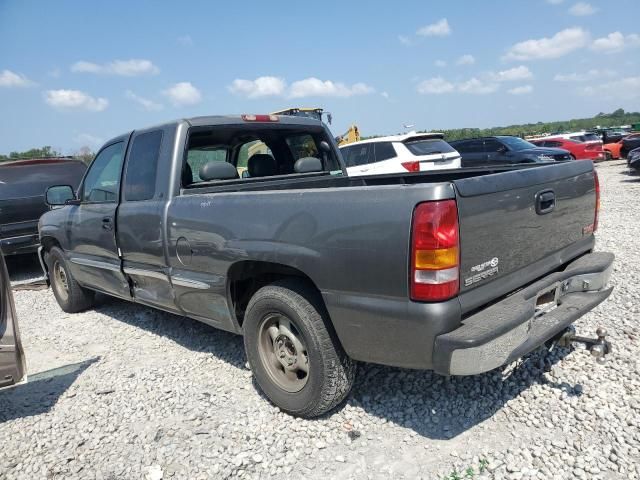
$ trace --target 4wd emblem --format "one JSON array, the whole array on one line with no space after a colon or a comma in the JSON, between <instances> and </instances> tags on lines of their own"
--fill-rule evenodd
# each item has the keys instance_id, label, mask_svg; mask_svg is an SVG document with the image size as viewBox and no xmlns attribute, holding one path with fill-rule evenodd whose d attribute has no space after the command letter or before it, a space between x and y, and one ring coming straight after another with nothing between
<instances>
[{"instance_id":1,"label":"4wd emblem","mask_svg":"<svg viewBox=\"0 0 640 480\"><path fill-rule=\"evenodd\" d=\"M464 286L469 286L475 283L477 283L497 274L499 271L499 266L498 268L499 261L498 257L495 257L490 260L474 266L471 269L472 272L479 272L464 279Z\"/></svg>"}]
</instances>

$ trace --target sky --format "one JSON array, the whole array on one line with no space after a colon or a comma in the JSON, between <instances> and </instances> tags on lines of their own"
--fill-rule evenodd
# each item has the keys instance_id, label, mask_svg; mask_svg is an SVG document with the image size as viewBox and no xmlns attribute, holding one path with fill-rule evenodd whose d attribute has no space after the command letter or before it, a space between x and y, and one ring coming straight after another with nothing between
<instances>
[{"instance_id":1,"label":"sky","mask_svg":"<svg viewBox=\"0 0 640 480\"><path fill-rule=\"evenodd\" d=\"M620 109L640 111L640 4L637 0L579 1L572 0L402 1L335 2L253 1L111 1L107 2L0 0L0 154L48 145L68 155L86 145L95 150L108 139L124 132L177 118L219 114L265 113L293 106L320 106L333 114L332 132L339 135L355 122L364 136L399 133L409 124L420 130L493 126L584 117Z\"/></svg>"}]
</instances>

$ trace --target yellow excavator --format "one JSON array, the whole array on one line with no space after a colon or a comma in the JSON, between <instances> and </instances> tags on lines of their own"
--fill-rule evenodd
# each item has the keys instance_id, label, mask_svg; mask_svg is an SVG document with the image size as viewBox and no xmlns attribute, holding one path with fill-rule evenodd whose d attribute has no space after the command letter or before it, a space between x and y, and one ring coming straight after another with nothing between
<instances>
[{"instance_id":1,"label":"yellow excavator","mask_svg":"<svg viewBox=\"0 0 640 480\"><path fill-rule=\"evenodd\" d=\"M332 121L332 116L330 112L325 112L322 108L316 107L294 107L270 113L273 115L285 115L312 118L323 122L323 115L326 115L327 123L330 125ZM358 125L352 124L344 135L337 136L335 140L338 144L340 146L359 141L361 139Z\"/></svg>"}]
</instances>

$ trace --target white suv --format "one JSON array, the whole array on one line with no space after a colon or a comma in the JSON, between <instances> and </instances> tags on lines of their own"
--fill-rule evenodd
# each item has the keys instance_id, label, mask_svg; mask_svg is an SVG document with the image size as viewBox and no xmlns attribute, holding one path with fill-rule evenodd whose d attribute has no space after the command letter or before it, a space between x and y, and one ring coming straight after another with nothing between
<instances>
[{"instance_id":1,"label":"white suv","mask_svg":"<svg viewBox=\"0 0 640 480\"><path fill-rule=\"evenodd\" d=\"M440 133L420 133L412 132L407 134L374 138L353 143L339 147L347 167L348 176L356 176L380 174L399 173L461 168L461 158L459 153L443 139L444 135Z\"/></svg>"}]
</instances>

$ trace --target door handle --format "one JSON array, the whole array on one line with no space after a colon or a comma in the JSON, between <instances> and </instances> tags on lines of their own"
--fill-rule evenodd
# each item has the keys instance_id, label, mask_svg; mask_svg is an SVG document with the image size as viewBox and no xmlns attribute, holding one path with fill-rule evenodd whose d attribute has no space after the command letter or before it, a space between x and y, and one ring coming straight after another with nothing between
<instances>
[{"instance_id":1,"label":"door handle","mask_svg":"<svg viewBox=\"0 0 640 480\"><path fill-rule=\"evenodd\" d=\"M102 220L102 228L109 231L113 229L112 217L104 217Z\"/></svg>"},{"instance_id":2,"label":"door handle","mask_svg":"<svg viewBox=\"0 0 640 480\"><path fill-rule=\"evenodd\" d=\"M542 215L553 211L555 207L556 201L555 193L551 190L545 190L539 192L535 194L536 202L536 214Z\"/></svg>"}]
</instances>

